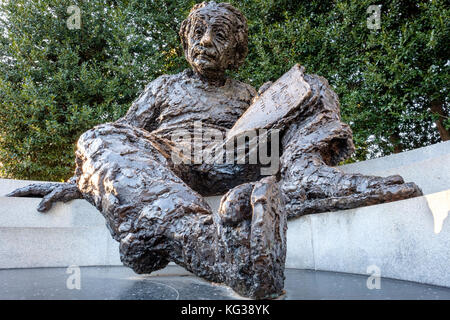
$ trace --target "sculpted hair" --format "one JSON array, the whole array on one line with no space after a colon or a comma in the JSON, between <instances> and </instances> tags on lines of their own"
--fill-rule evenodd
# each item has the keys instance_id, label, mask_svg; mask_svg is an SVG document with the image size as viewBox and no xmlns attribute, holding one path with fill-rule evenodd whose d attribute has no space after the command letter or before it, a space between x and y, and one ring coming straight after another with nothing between
<instances>
[{"instance_id":1,"label":"sculpted hair","mask_svg":"<svg viewBox=\"0 0 450 320\"><path fill-rule=\"evenodd\" d=\"M211 9L224 9L228 11L233 19L236 28L234 34L237 43L236 50L236 55L233 62L229 65L229 69L237 69L244 61L248 52L248 27L246 18L240 11L228 3L217 3L213 1L209 2L204 2L194 5L186 19L182 22L179 33L184 51L186 51L188 46L188 39L193 17L197 10L206 7L211 7Z\"/></svg>"}]
</instances>

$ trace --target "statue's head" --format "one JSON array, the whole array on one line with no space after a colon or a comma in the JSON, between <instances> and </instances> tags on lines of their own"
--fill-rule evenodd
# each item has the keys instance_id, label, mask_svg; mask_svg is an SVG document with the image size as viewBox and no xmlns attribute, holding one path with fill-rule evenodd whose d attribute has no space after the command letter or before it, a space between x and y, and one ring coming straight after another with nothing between
<instances>
[{"instance_id":1,"label":"statue's head","mask_svg":"<svg viewBox=\"0 0 450 320\"><path fill-rule=\"evenodd\" d=\"M213 80L223 78L225 71L229 69L236 69L243 63L248 51L247 45L248 41L248 29L246 19L240 11L227 3L203 2L194 6L191 10L187 18L182 23L180 30L180 35L186 58L189 63L195 72L204 78Z\"/></svg>"}]
</instances>

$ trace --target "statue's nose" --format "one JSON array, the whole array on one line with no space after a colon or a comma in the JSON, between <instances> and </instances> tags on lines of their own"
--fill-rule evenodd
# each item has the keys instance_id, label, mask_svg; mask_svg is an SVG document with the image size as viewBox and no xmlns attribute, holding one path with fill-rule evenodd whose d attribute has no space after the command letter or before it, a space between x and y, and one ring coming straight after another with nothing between
<instances>
[{"instance_id":1,"label":"statue's nose","mask_svg":"<svg viewBox=\"0 0 450 320\"><path fill-rule=\"evenodd\" d=\"M212 43L212 34L211 29L208 28L201 39L200 44L203 46L210 46Z\"/></svg>"}]
</instances>

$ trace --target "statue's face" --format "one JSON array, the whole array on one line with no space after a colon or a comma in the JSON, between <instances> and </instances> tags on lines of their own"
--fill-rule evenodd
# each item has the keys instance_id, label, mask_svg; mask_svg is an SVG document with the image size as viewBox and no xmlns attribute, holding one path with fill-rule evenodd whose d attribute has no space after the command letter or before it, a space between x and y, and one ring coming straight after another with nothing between
<instances>
[{"instance_id":1,"label":"statue's face","mask_svg":"<svg viewBox=\"0 0 450 320\"><path fill-rule=\"evenodd\" d=\"M186 58L194 70L198 73L208 78L220 77L229 67L236 55L236 47L237 43L233 33L234 29L229 17L226 18L223 14L207 12L200 9L193 18L192 25L187 39L188 46L186 54Z\"/></svg>"}]
</instances>

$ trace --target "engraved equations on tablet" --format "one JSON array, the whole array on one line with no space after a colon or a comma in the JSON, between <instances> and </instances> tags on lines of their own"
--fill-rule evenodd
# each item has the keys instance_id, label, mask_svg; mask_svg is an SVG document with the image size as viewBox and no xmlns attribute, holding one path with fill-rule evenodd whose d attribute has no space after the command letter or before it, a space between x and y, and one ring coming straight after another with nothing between
<instances>
[{"instance_id":1,"label":"engraved equations on tablet","mask_svg":"<svg viewBox=\"0 0 450 320\"><path fill-rule=\"evenodd\" d=\"M237 121L227 134L227 139L233 136L236 136L248 130L264 128L268 128L284 117L291 111L299 106L311 94L311 90L309 85L304 78L303 68L297 63L287 72L275 82L265 91L261 95L246 111Z\"/></svg>"}]
</instances>

